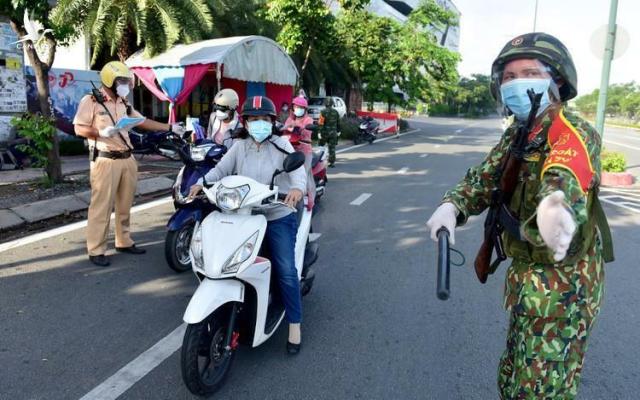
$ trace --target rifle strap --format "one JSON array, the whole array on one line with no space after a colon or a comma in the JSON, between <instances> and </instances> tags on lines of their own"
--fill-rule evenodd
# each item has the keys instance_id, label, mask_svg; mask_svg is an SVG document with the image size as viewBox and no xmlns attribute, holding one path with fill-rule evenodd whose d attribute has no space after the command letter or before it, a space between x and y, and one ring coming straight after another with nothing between
<instances>
[{"instance_id":1,"label":"rifle strap","mask_svg":"<svg viewBox=\"0 0 640 400\"><path fill-rule=\"evenodd\" d=\"M603 258L606 264L615 260L614 254L612 237L609 225L601 203L598 196L598 191L597 188L593 200L593 214L596 220L596 223L601 236L603 251Z\"/></svg>"}]
</instances>

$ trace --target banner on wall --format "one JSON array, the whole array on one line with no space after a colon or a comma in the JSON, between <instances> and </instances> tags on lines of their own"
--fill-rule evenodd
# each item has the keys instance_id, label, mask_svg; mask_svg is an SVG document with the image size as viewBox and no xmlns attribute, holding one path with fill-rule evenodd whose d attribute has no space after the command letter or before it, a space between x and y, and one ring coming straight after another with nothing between
<instances>
[{"instance_id":1,"label":"banner on wall","mask_svg":"<svg viewBox=\"0 0 640 400\"><path fill-rule=\"evenodd\" d=\"M398 122L399 118L398 114L390 113L385 113L362 111L357 111L356 113L358 117L370 116L377 120L380 123L379 132L394 133L399 133L399 126Z\"/></svg>"},{"instance_id":2,"label":"banner on wall","mask_svg":"<svg viewBox=\"0 0 640 400\"><path fill-rule=\"evenodd\" d=\"M91 83L93 81L97 88L100 84L99 72L94 71L63 69L51 69L48 76L50 93L54 114L56 118L56 126L60 131L74 136L73 124L72 123L80 101L84 96L91 93L92 86ZM27 89L27 98L29 111L34 112L40 111L40 105L38 99L35 77L33 69L28 65L25 70Z\"/></svg>"}]
</instances>

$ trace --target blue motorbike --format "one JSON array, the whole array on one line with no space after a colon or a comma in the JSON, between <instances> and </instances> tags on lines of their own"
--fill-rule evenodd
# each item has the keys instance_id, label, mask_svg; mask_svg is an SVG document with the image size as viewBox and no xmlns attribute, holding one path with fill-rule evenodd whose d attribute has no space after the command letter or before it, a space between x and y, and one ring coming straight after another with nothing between
<instances>
[{"instance_id":1,"label":"blue motorbike","mask_svg":"<svg viewBox=\"0 0 640 400\"><path fill-rule=\"evenodd\" d=\"M165 257L169 267L178 272L191 271L191 264L189 249L195 223L201 221L216 208L210 203L204 195L192 199L188 198L189 190L194 184L218 163L227 150L227 146L219 145L207 139L197 141L193 146L185 141L183 145L176 147L177 154L184 164L177 176L173 188L173 194L174 206L176 210L167 223L167 232L165 240Z\"/></svg>"}]
</instances>

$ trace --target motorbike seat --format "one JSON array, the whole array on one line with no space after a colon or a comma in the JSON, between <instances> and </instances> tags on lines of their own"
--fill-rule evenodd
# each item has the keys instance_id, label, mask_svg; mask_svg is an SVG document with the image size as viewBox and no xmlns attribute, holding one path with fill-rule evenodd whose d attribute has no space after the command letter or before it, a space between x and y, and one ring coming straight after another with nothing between
<instances>
[{"instance_id":1,"label":"motorbike seat","mask_svg":"<svg viewBox=\"0 0 640 400\"><path fill-rule=\"evenodd\" d=\"M320 151L313 152L312 157L312 168L314 168L324 156L324 150L320 150Z\"/></svg>"}]
</instances>

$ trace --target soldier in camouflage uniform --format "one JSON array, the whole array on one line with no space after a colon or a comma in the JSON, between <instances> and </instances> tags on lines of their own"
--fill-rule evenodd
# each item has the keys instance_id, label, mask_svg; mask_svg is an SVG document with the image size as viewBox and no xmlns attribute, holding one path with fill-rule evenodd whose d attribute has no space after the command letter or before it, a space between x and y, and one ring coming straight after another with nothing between
<instances>
[{"instance_id":1,"label":"soldier in camouflage uniform","mask_svg":"<svg viewBox=\"0 0 640 400\"><path fill-rule=\"evenodd\" d=\"M562 103L576 96L577 76L573 62L565 46L552 36L542 33L530 33L514 39L504 47L492 66L492 92L495 98L513 114L516 120L525 121L532 106L525 91L531 87L538 93L545 91L538 116L531 131L516 189L509 205L509 210L518 217L520 237L515 237L505 230L503 234L505 252L513 261L506 274L504 305L511 312L506 348L499 363L498 386L501 399L574 399L577 394L588 337L599 312L604 292L604 275L603 262L613 258L608 227L597 196L600 179L600 162L601 138L597 131L581 118L566 111ZM499 187L500 167L517 130L514 124L506 129L499 142L480 165L472 168L455 188L445 194L443 202L427 223L434 240L438 228L445 227L451 232L451 241L455 242L453 234L455 226L464 224L469 216L481 214L491 204L493 191Z\"/></svg>"},{"instance_id":2,"label":"soldier in camouflage uniform","mask_svg":"<svg viewBox=\"0 0 640 400\"><path fill-rule=\"evenodd\" d=\"M328 157L329 167L334 167L336 156L335 149L338 142L339 123L340 117L337 111L333 107L333 103L332 98L328 97L325 104L327 106L321 112L319 123L321 126L320 130L321 140L321 145L327 144L329 151L329 159Z\"/></svg>"}]
</instances>

